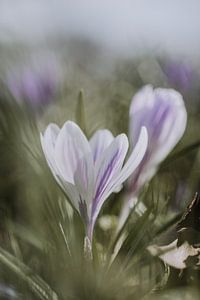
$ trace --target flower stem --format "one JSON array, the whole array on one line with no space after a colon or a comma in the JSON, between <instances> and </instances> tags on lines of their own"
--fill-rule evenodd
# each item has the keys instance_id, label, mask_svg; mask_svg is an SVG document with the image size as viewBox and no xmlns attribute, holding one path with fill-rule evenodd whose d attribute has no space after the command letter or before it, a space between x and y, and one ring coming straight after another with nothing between
<instances>
[{"instance_id":1,"label":"flower stem","mask_svg":"<svg viewBox=\"0 0 200 300\"><path fill-rule=\"evenodd\" d=\"M88 261L92 261L93 257L92 250L92 244L90 238L87 236L85 236L84 241L84 255L86 260Z\"/></svg>"}]
</instances>

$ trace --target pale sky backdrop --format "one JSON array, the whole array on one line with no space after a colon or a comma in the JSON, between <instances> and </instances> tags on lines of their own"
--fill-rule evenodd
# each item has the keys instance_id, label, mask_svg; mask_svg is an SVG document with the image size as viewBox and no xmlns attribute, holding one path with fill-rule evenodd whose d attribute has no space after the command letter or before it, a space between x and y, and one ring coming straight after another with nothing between
<instances>
[{"instance_id":1,"label":"pale sky backdrop","mask_svg":"<svg viewBox=\"0 0 200 300\"><path fill-rule=\"evenodd\" d=\"M47 37L49 39L61 36L62 38L80 35L102 44L114 51L121 53L131 53L147 49L152 49L192 56L200 54L200 0L0 0L0 43L9 43L14 41L32 44L43 43Z\"/></svg>"}]
</instances>

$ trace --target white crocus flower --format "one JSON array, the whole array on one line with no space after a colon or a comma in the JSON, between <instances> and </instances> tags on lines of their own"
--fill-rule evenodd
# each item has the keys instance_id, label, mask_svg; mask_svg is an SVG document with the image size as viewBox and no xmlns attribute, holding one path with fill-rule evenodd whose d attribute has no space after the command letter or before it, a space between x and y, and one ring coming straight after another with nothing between
<instances>
[{"instance_id":1,"label":"white crocus flower","mask_svg":"<svg viewBox=\"0 0 200 300\"><path fill-rule=\"evenodd\" d=\"M172 150L180 140L184 133L187 121L187 114L183 99L180 93L172 89L159 88L153 89L152 85L147 85L140 90L133 98L130 107L129 137L131 149L134 149L136 144L142 127L145 126L148 133L148 147L142 161L138 167L129 178L128 183L128 194L121 212L118 228L117 231L123 226L131 210L137 202L138 193L140 192L142 187L154 176L160 164ZM142 203L139 203L138 207L139 209Z\"/></svg>"},{"instance_id":2,"label":"white crocus flower","mask_svg":"<svg viewBox=\"0 0 200 300\"><path fill-rule=\"evenodd\" d=\"M88 141L81 129L73 121L67 121L61 129L55 124L49 124L41 138L42 147L49 166L53 174L57 181L66 193L75 209L78 211L84 222L86 227L86 235L91 242L92 240L94 225L101 208L106 199L110 196L111 193L116 191L119 187L134 171L139 165L145 154L147 146L147 133L146 128L142 127L138 136L138 140L135 144L132 153L124 165L124 162L129 146L128 140L126 134L121 134L114 138L110 131L106 130L100 130L95 133L92 138Z\"/></svg>"},{"instance_id":3,"label":"white crocus flower","mask_svg":"<svg viewBox=\"0 0 200 300\"><path fill-rule=\"evenodd\" d=\"M133 149L136 143L142 126L146 127L148 134L148 145L147 150L141 164L133 174L129 181L129 187L133 194L136 195L144 184L151 179L156 172L160 163L164 160L180 140L185 131L187 120L187 114L182 96L176 91L172 89L157 88L153 90L153 86L147 85L138 92L133 98L130 108L130 116L129 135L131 148L132 147Z\"/></svg>"}]
</instances>

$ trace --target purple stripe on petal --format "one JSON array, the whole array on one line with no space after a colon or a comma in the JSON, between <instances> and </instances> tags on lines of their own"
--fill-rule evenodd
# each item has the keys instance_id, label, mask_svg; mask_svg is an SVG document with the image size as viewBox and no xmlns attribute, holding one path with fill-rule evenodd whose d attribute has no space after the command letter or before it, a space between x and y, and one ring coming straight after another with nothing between
<instances>
[{"instance_id":1,"label":"purple stripe on petal","mask_svg":"<svg viewBox=\"0 0 200 300\"><path fill-rule=\"evenodd\" d=\"M96 207L98 203L100 198L106 187L106 185L108 182L110 176L114 168L116 162L118 158L119 150L117 150L107 167L105 171L102 176L97 189L96 188L96 193L93 201L92 214L93 215L96 209Z\"/></svg>"},{"instance_id":2,"label":"purple stripe on petal","mask_svg":"<svg viewBox=\"0 0 200 300\"><path fill-rule=\"evenodd\" d=\"M88 216L87 207L85 200L82 199L80 195L80 200L78 204L79 206L79 210L80 214L83 219L83 221L86 223L84 224L88 224L88 220L89 220Z\"/></svg>"},{"instance_id":3,"label":"purple stripe on petal","mask_svg":"<svg viewBox=\"0 0 200 300\"><path fill-rule=\"evenodd\" d=\"M155 114L152 115L153 119L154 119L152 123L153 125L151 136L152 140L152 142L155 142L159 137L163 129L163 124L165 124L166 120L170 114L171 114L173 109L168 105L164 105L162 102L162 104ZM153 123L154 121L154 125Z\"/></svg>"}]
</instances>

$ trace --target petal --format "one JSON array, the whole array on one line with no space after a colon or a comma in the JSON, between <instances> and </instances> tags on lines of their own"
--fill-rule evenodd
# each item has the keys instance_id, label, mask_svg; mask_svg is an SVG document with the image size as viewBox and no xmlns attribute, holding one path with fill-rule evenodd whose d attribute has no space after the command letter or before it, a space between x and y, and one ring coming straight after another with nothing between
<instances>
[{"instance_id":1,"label":"petal","mask_svg":"<svg viewBox=\"0 0 200 300\"><path fill-rule=\"evenodd\" d=\"M166 120L162 127L162 131L159 137L159 146L154 156L155 162L160 163L172 150L179 141L184 134L187 122L187 114L182 96L177 92L173 90L167 89L169 90L163 89L156 89L155 92L157 98L157 94L164 99L169 102L172 108L171 114L169 116Z\"/></svg>"},{"instance_id":2,"label":"petal","mask_svg":"<svg viewBox=\"0 0 200 300\"><path fill-rule=\"evenodd\" d=\"M68 197L70 202L75 209L80 213L79 207L80 197L79 193L75 185L72 184L68 182L64 182L63 179L58 177L57 181L62 188L64 192L65 191Z\"/></svg>"},{"instance_id":3,"label":"petal","mask_svg":"<svg viewBox=\"0 0 200 300\"><path fill-rule=\"evenodd\" d=\"M115 188L115 186L121 184L134 172L141 162L146 152L148 144L148 136L147 131L145 127L142 127L141 130L137 143L130 156L128 160L121 171L119 175L115 180L116 182L113 188Z\"/></svg>"},{"instance_id":4,"label":"petal","mask_svg":"<svg viewBox=\"0 0 200 300\"><path fill-rule=\"evenodd\" d=\"M103 154L106 148L108 148L108 147L114 139L114 137L112 133L109 130L105 129L103 130L99 130L94 134L90 140L90 144L92 151L95 164L96 164ZM119 185L114 192L118 193L122 188L122 185Z\"/></svg>"},{"instance_id":5,"label":"petal","mask_svg":"<svg viewBox=\"0 0 200 300\"><path fill-rule=\"evenodd\" d=\"M140 134L139 139L135 147L128 160L122 169L117 176L115 176L107 187L103 194L101 196L100 204L101 202L103 204L105 200L109 197L111 193L115 191L117 187L123 183L135 170L141 162L145 154L147 148L148 138L147 132L146 128L143 127Z\"/></svg>"},{"instance_id":6,"label":"petal","mask_svg":"<svg viewBox=\"0 0 200 300\"><path fill-rule=\"evenodd\" d=\"M79 194L75 186L65 181L61 174L60 173L55 161L55 146L58 135L60 131L60 128L55 124L49 124L47 128L44 133L44 135L41 134L41 142L43 150L44 153L48 164L56 180L61 187L66 193L72 205L78 212L79 210L79 206L78 204L80 199Z\"/></svg>"},{"instance_id":7,"label":"petal","mask_svg":"<svg viewBox=\"0 0 200 300\"><path fill-rule=\"evenodd\" d=\"M152 85L146 85L135 94L132 100L130 107L130 115L135 115L140 111L145 108L152 108L154 104L155 101L153 87Z\"/></svg>"},{"instance_id":8,"label":"petal","mask_svg":"<svg viewBox=\"0 0 200 300\"><path fill-rule=\"evenodd\" d=\"M78 161L77 168L74 175L74 179L75 185L79 193L82 204L84 202L87 209L87 213L89 211L93 197L94 191L94 168L93 159L91 153L89 153L89 154L85 156Z\"/></svg>"},{"instance_id":9,"label":"petal","mask_svg":"<svg viewBox=\"0 0 200 300\"><path fill-rule=\"evenodd\" d=\"M154 107L155 99L153 89L154 88L150 85L146 85L148 86L143 87L140 91L136 93L131 102L129 114L130 121L129 124L129 138L131 147L134 148L138 140L142 125L143 126L145 126L149 131L149 119L152 114L152 108Z\"/></svg>"},{"instance_id":10,"label":"petal","mask_svg":"<svg viewBox=\"0 0 200 300\"><path fill-rule=\"evenodd\" d=\"M174 90L170 89L156 88L158 89L153 90L151 86L146 86L134 96L130 109L130 140L133 147L137 139L141 126L145 126L147 129L149 138L149 142L148 151L154 152L162 148L162 154L161 156L156 153L155 157L159 158L160 161L164 159L167 155L173 148L181 138L185 130L187 118L187 115L183 99L180 93Z\"/></svg>"},{"instance_id":11,"label":"petal","mask_svg":"<svg viewBox=\"0 0 200 300\"><path fill-rule=\"evenodd\" d=\"M158 88L153 90L151 86L145 86L133 99L130 109L130 137L131 145L133 148L138 135L139 129L143 126L147 127L148 135L148 146L146 154L139 171L139 169L133 175L131 180L133 189L136 183L138 190L144 183L152 178L161 162L172 150L181 138L185 130L187 121L187 114L182 96L176 91L172 89L168 89Z\"/></svg>"},{"instance_id":12,"label":"petal","mask_svg":"<svg viewBox=\"0 0 200 300\"><path fill-rule=\"evenodd\" d=\"M55 178L57 182L66 194L73 208L79 213L83 220L86 225L88 222L88 209L86 201L83 199L81 193L80 188L81 187L76 184L75 185L65 181L60 175L56 175Z\"/></svg>"},{"instance_id":13,"label":"petal","mask_svg":"<svg viewBox=\"0 0 200 300\"><path fill-rule=\"evenodd\" d=\"M91 152L90 148L89 143L85 136L79 127L73 121L67 121L63 126L60 132L56 141L55 150L55 158L56 164L62 176L67 182L74 183L74 174L77 168L77 164L80 159L85 155Z\"/></svg>"},{"instance_id":14,"label":"petal","mask_svg":"<svg viewBox=\"0 0 200 300\"><path fill-rule=\"evenodd\" d=\"M122 169L121 170L128 148L128 141L126 135L123 134L117 137L110 146L105 153L105 164L99 165L103 168L100 170L96 186L96 191L94 201L92 206L91 219L90 229L92 232L97 217L102 206L105 201L110 195L113 192L128 178L139 164L144 156L147 146L147 141L148 141L146 128L142 128L139 139L137 143L135 148L130 157ZM112 174L108 179L107 174L111 171ZM117 153L120 153L119 157L118 157ZM111 164L115 161L114 165ZM115 160L116 156L117 157L116 161ZM105 182L105 177L107 179Z\"/></svg>"},{"instance_id":15,"label":"petal","mask_svg":"<svg viewBox=\"0 0 200 300\"><path fill-rule=\"evenodd\" d=\"M108 146L110 145L114 138L112 134L109 130L98 130L92 137L89 142L90 144L93 155L94 162L97 162L100 157Z\"/></svg>"},{"instance_id":16,"label":"petal","mask_svg":"<svg viewBox=\"0 0 200 300\"><path fill-rule=\"evenodd\" d=\"M57 174L57 168L55 162L55 145L60 129L57 125L52 123L51 125L50 123L44 133L44 135L40 134L40 138L42 147L44 154L49 166L53 172Z\"/></svg>"},{"instance_id":17,"label":"petal","mask_svg":"<svg viewBox=\"0 0 200 300\"><path fill-rule=\"evenodd\" d=\"M95 221L98 214L103 203L105 199L101 197L105 194L105 193L112 182L113 178L115 178L120 173L128 148L128 140L125 134L120 134L122 135L117 136L110 145L105 151L100 161L96 166L96 171L95 194L92 206L91 218ZM116 188L121 184L119 183Z\"/></svg>"}]
</instances>

